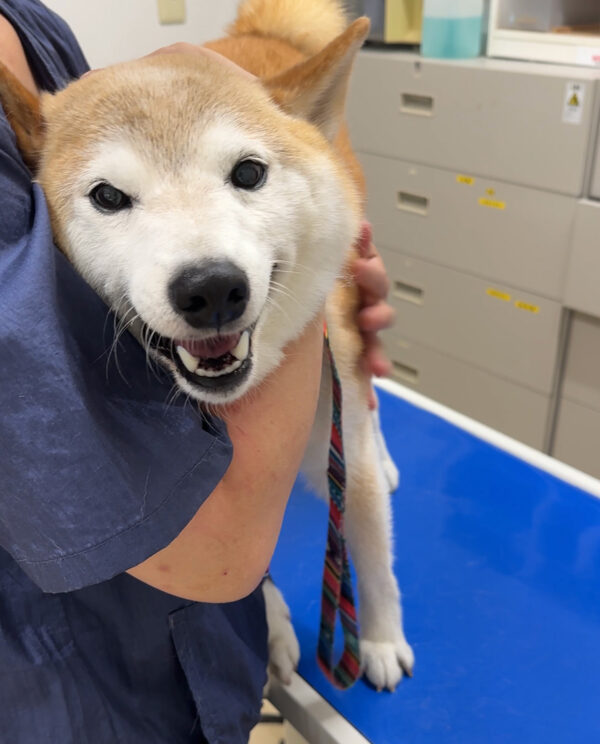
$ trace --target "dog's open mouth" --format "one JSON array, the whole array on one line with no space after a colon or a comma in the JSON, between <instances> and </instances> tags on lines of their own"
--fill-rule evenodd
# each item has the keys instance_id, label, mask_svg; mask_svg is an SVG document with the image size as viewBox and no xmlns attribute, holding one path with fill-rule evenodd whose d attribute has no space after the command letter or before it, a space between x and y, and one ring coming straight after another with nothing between
<instances>
[{"instance_id":1,"label":"dog's open mouth","mask_svg":"<svg viewBox=\"0 0 600 744\"><path fill-rule=\"evenodd\" d=\"M252 337L251 328L240 333L225 335L216 335L201 340L195 339L180 339L168 340L161 338L154 346L159 355L165 357L176 365L177 371L190 383L201 388L220 389L230 388L238 385L245 378L251 367L251 345Z\"/></svg>"}]
</instances>

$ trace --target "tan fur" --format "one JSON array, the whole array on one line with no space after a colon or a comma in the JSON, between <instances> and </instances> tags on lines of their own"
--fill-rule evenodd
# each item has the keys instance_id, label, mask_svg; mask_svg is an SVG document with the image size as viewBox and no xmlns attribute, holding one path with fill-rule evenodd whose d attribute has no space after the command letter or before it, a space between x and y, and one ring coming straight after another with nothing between
<instances>
[{"instance_id":1,"label":"tan fur","mask_svg":"<svg viewBox=\"0 0 600 744\"><path fill-rule=\"evenodd\" d=\"M343 32L348 24L340 2L336 0L247 0L239 6L237 20L228 28L230 35L234 37L248 35L279 39L287 42L306 54L314 54Z\"/></svg>"}]
</instances>

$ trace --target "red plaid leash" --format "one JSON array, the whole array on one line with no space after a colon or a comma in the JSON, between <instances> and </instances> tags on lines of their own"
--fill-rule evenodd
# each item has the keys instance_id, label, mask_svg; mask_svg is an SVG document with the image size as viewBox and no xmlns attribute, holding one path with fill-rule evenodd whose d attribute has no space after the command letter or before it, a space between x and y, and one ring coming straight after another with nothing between
<instances>
[{"instance_id":1,"label":"red plaid leash","mask_svg":"<svg viewBox=\"0 0 600 744\"><path fill-rule=\"evenodd\" d=\"M317 658L320 668L333 685L341 689L346 689L353 685L360 676L359 632L348 557L344 535L344 523L346 478L342 431L342 389L325 327L325 343L331 368L333 401L328 473L330 504L328 532L322 591L320 631ZM334 667L334 641L336 618L338 611L344 638L344 650L339 662Z\"/></svg>"}]
</instances>

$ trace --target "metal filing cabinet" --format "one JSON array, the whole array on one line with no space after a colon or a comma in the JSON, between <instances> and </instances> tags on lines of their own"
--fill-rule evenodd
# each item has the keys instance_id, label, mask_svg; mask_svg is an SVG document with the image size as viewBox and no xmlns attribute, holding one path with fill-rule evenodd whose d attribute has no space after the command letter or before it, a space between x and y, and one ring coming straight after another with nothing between
<instances>
[{"instance_id":1,"label":"metal filing cabinet","mask_svg":"<svg viewBox=\"0 0 600 744\"><path fill-rule=\"evenodd\" d=\"M392 283L391 302L397 310L396 331L399 337L409 339L536 391L549 395L552 391L561 317L560 303L517 290L507 285L494 284L470 275L387 250L386 246L379 245Z\"/></svg>"},{"instance_id":2,"label":"metal filing cabinet","mask_svg":"<svg viewBox=\"0 0 600 744\"><path fill-rule=\"evenodd\" d=\"M598 127L600 84L595 70L481 59L469 61L427 60L410 53L368 50L360 53L350 93L348 117L352 139L365 171L368 188L368 214L392 281L391 301L397 311L397 325L383 337L398 381L527 443L548 451L557 411L565 322L564 298L566 279L581 294L580 272L591 286L600 284L600 250L594 256L599 268L590 271L590 233L600 237L600 205L583 199L588 184L600 183L600 159L593 174L590 160ZM563 427L554 440L564 448L569 407L583 404L566 396L560 414ZM586 253L580 267L569 259L580 252Z\"/></svg>"},{"instance_id":3,"label":"metal filing cabinet","mask_svg":"<svg viewBox=\"0 0 600 744\"><path fill-rule=\"evenodd\" d=\"M366 175L368 200L367 214L376 227L377 241L381 244L439 264L512 285L548 298L561 300L568 255L569 240L577 203L570 197L455 172L438 169L374 155L360 154L360 160Z\"/></svg>"},{"instance_id":4,"label":"metal filing cabinet","mask_svg":"<svg viewBox=\"0 0 600 744\"><path fill-rule=\"evenodd\" d=\"M564 304L571 311L562 380L560 386L552 455L595 476L600 478L600 195L600 140L596 144L590 183L590 199L583 199L577 204L565 290Z\"/></svg>"},{"instance_id":5,"label":"metal filing cabinet","mask_svg":"<svg viewBox=\"0 0 600 744\"><path fill-rule=\"evenodd\" d=\"M585 164L593 121L596 72L587 69L482 59L462 62L424 59L417 55L390 52L386 50L367 50L360 53L353 77L348 113L352 141L358 150L472 175L478 175L578 197L583 194ZM568 106L576 89L578 106Z\"/></svg>"},{"instance_id":6,"label":"metal filing cabinet","mask_svg":"<svg viewBox=\"0 0 600 744\"><path fill-rule=\"evenodd\" d=\"M598 200L600 200L600 124L599 122L597 133L595 149L594 165L592 171L590 194L591 198ZM597 91L595 96L600 99L600 80L596 86Z\"/></svg>"},{"instance_id":7,"label":"metal filing cabinet","mask_svg":"<svg viewBox=\"0 0 600 744\"><path fill-rule=\"evenodd\" d=\"M553 453L558 458L600 478L600 319L578 313L575 313L572 319L566 356L561 396L558 414Z\"/></svg>"},{"instance_id":8,"label":"metal filing cabinet","mask_svg":"<svg viewBox=\"0 0 600 744\"><path fill-rule=\"evenodd\" d=\"M600 431L600 412L578 403L563 399L560 405L556 428L555 445L552 453L554 457L595 477L600 479L600 460L599 453Z\"/></svg>"},{"instance_id":9,"label":"metal filing cabinet","mask_svg":"<svg viewBox=\"0 0 600 744\"><path fill-rule=\"evenodd\" d=\"M383 333L383 342L393 364L392 377L401 384L427 395L444 404L536 448L544 448L550 400L549 396L529 389L460 360L404 338L394 330Z\"/></svg>"},{"instance_id":10,"label":"metal filing cabinet","mask_svg":"<svg viewBox=\"0 0 600 744\"><path fill-rule=\"evenodd\" d=\"M576 216L571 245L571 253L567 276L565 292L565 304L569 308L600 317L600 202L588 200L582 200L577 205Z\"/></svg>"}]
</instances>

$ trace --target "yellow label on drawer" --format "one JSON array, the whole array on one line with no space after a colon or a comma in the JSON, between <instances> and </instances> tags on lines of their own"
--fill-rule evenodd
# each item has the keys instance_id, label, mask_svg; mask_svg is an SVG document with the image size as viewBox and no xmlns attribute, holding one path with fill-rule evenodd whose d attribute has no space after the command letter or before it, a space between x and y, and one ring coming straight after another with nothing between
<instances>
[{"instance_id":1,"label":"yellow label on drawer","mask_svg":"<svg viewBox=\"0 0 600 744\"><path fill-rule=\"evenodd\" d=\"M473 185L475 183L475 179L472 177L465 175L460 174L456 176L456 179L457 183L469 185Z\"/></svg>"},{"instance_id":2,"label":"yellow label on drawer","mask_svg":"<svg viewBox=\"0 0 600 744\"><path fill-rule=\"evenodd\" d=\"M499 201L486 198L480 198L478 203L482 206L503 210L506 208L506 203Z\"/></svg>"},{"instance_id":3,"label":"yellow label on drawer","mask_svg":"<svg viewBox=\"0 0 600 744\"><path fill-rule=\"evenodd\" d=\"M534 314L538 314L540 312L540 308L537 306L520 301L516 301L515 306L519 309L524 310L530 312Z\"/></svg>"},{"instance_id":4,"label":"yellow label on drawer","mask_svg":"<svg viewBox=\"0 0 600 744\"><path fill-rule=\"evenodd\" d=\"M510 302L512 298L510 294L505 293L499 290L491 288L487 288L487 294L492 297L498 299L502 300L506 302Z\"/></svg>"}]
</instances>

